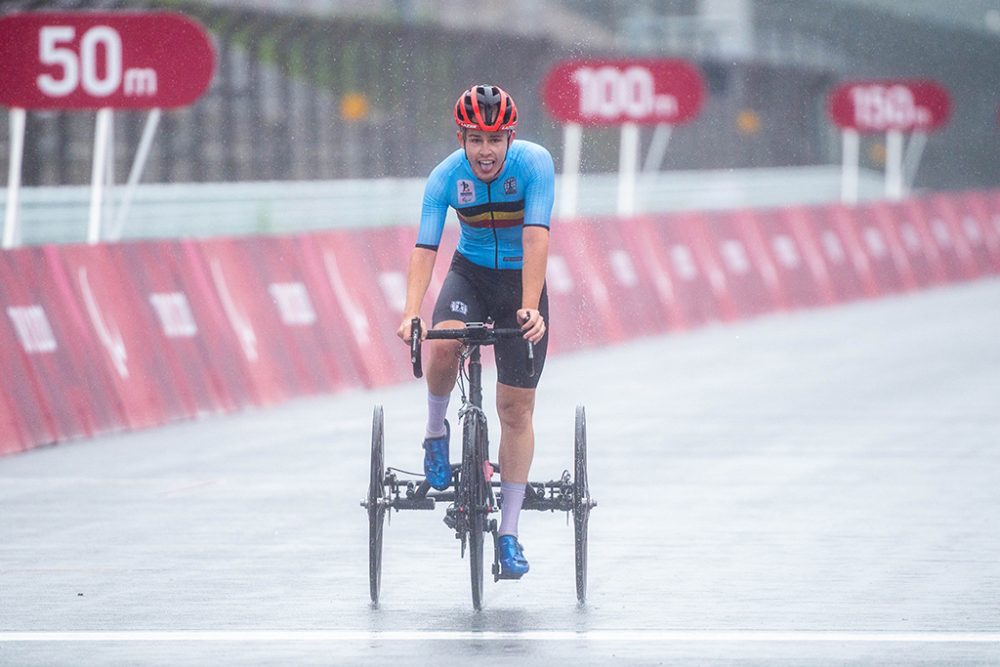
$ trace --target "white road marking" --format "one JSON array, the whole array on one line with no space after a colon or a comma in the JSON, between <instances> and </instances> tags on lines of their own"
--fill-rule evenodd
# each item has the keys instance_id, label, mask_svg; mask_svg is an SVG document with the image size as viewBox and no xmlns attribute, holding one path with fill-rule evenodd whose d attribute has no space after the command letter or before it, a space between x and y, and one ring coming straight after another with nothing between
<instances>
[{"instance_id":1,"label":"white road marking","mask_svg":"<svg viewBox=\"0 0 1000 667\"><path fill-rule=\"evenodd\" d=\"M0 643L25 642L333 642L353 641L374 642L450 641L460 642L485 641L565 642L570 641L595 642L645 642L668 643L695 642L775 642L779 643L828 642L899 643L1000 643L1000 632L930 631L819 631L793 630L774 631L762 630L595 630L578 632L550 630L511 632L431 631L296 630L229 630L223 631L0 631Z\"/></svg>"}]
</instances>

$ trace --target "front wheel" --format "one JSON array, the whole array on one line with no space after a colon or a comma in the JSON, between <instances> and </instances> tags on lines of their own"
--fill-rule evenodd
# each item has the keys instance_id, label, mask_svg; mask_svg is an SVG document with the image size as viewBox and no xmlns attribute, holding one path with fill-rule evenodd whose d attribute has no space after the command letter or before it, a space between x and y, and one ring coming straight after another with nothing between
<instances>
[{"instance_id":1,"label":"front wheel","mask_svg":"<svg viewBox=\"0 0 1000 667\"><path fill-rule=\"evenodd\" d=\"M481 416L473 414L466 418L463 435L463 455L460 481L462 489L461 494L462 502L468 517L468 537L471 590L473 607L477 611L482 609L484 573L484 543L486 528L487 497L486 482L484 477L483 464L487 457L487 432L485 420Z\"/></svg>"},{"instance_id":2,"label":"front wheel","mask_svg":"<svg viewBox=\"0 0 1000 667\"><path fill-rule=\"evenodd\" d=\"M576 589L578 601L582 603L586 601L587 573L588 532L589 513L594 504L590 496L587 472L587 443L585 410L583 406L577 406L576 413L574 454L573 507L575 547L575 561Z\"/></svg>"},{"instance_id":3,"label":"front wheel","mask_svg":"<svg viewBox=\"0 0 1000 667\"><path fill-rule=\"evenodd\" d=\"M370 594L372 603L377 605L379 600L381 576L383 527L386 508L384 503L386 495L384 484L384 431L382 406L375 406L373 420L370 467L370 482L367 497L367 507L369 523L369 566Z\"/></svg>"}]
</instances>

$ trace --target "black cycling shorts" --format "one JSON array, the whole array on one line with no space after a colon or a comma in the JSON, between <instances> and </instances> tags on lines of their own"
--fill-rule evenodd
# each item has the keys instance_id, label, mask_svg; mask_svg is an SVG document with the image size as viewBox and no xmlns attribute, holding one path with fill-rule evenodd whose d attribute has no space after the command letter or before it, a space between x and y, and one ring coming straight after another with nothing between
<instances>
[{"instance_id":1,"label":"black cycling shorts","mask_svg":"<svg viewBox=\"0 0 1000 667\"><path fill-rule=\"evenodd\" d=\"M476 265L456 251L433 312L433 325L449 320L458 320L464 322L485 322L491 318L497 328L520 328L516 313L521 308L522 284L522 271L515 269L492 269ZM548 330L542 339L534 345L534 377L529 377L526 365L526 345L523 338L505 338L494 344L499 383L524 388L535 388L543 371L548 340ZM549 325L547 291L543 285L539 307L547 329Z\"/></svg>"}]
</instances>

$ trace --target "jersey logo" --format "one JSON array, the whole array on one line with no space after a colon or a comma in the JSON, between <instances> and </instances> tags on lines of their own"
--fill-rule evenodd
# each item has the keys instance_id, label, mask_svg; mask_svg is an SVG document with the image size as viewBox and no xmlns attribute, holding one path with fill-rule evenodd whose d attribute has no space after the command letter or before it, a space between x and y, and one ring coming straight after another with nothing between
<instances>
[{"instance_id":1,"label":"jersey logo","mask_svg":"<svg viewBox=\"0 0 1000 667\"><path fill-rule=\"evenodd\" d=\"M503 187L506 195L514 195L517 191L517 182L516 177L510 177L504 181Z\"/></svg>"},{"instance_id":2,"label":"jersey logo","mask_svg":"<svg viewBox=\"0 0 1000 667\"><path fill-rule=\"evenodd\" d=\"M451 301L450 307L452 312L464 315L468 315L468 308L467 304L459 300Z\"/></svg>"},{"instance_id":3,"label":"jersey logo","mask_svg":"<svg viewBox=\"0 0 1000 667\"><path fill-rule=\"evenodd\" d=\"M457 181L457 190L459 203L466 204L473 202L475 199L475 191L473 183L469 180L462 179Z\"/></svg>"}]
</instances>

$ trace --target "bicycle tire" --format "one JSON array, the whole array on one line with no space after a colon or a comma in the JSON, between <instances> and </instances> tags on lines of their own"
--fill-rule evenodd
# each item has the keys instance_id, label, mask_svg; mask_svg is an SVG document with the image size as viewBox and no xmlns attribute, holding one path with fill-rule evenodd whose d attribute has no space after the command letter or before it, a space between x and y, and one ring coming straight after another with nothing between
<instances>
[{"instance_id":1,"label":"bicycle tire","mask_svg":"<svg viewBox=\"0 0 1000 667\"><path fill-rule=\"evenodd\" d=\"M484 545L486 518L486 501L485 480L482 464L485 457L487 432L484 418L478 414L471 414L466 419L463 430L463 453L461 477L463 500L468 518L468 537L471 591L473 608L477 611L482 609L484 574Z\"/></svg>"},{"instance_id":2,"label":"bicycle tire","mask_svg":"<svg viewBox=\"0 0 1000 667\"><path fill-rule=\"evenodd\" d=\"M585 410L583 406L577 406L576 413L574 451L574 499L573 504L574 526L576 590L578 602L584 603L586 599L587 587L588 541L588 527L591 502L587 472L587 443Z\"/></svg>"},{"instance_id":3,"label":"bicycle tire","mask_svg":"<svg viewBox=\"0 0 1000 667\"><path fill-rule=\"evenodd\" d=\"M369 573L371 602L376 606L379 602L381 578L383 531L385 512L384 500L386 495L384 484L384 430L383 409L381 405L377 405L374 410L373 418L370 469L370 480L367 499L367 504L369 523Z\"/></svg>"}]
</instances>

